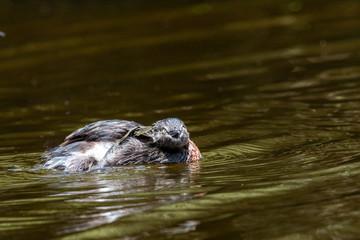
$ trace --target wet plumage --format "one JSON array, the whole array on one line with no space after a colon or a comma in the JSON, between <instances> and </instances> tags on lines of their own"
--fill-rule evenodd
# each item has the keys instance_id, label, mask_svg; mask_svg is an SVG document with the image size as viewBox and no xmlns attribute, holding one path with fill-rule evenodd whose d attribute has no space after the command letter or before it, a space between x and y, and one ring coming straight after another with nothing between
<instances>
[{"instance_id":1,"label":"wet plumage","mask_svg":"<svg viewBox=\"0 0 360 240\"><path fill-rule=\"evenodd\" d=\"M189 138L189 134L185 125L180 119L174 118L167 118L156 122L150 127L132 121L120 120L107 120L91 123L75 131L65 138L64 142L57 147L45 152L43 155L46 160L44 166L49 169L53 168L68 171L87 171L96 168L132 164L157 163L168 163L179 162L188 163L198 161L201 157L200 151L196 146Z\"/></svg>"}]
</instances>

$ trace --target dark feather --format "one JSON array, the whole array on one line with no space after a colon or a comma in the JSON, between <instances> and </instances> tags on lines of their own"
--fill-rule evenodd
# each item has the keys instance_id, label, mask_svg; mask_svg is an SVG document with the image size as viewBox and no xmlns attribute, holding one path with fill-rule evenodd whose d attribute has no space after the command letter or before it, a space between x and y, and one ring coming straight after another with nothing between
<instances>
[{"instance_id":1,"label":"dark feather","mask_svg":"<svg viewBox=\"0 0 360 240\"><path fill-rule=\"evenodd\" d=\"M133 121L119 120L105 120L91 123L75 131L66 137L64 142L59 146L65 146L72 143L82 141L113 141L117 139L121 139L129 130L129 129L133 128L137 126L144 126L140 124Z\"/></svg>"}]
</instances>

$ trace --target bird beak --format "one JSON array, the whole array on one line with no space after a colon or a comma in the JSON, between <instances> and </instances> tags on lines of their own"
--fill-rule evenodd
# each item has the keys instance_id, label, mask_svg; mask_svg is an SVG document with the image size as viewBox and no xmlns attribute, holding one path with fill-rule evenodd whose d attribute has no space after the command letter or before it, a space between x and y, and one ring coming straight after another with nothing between
<instances>
[{"instance_id":1,"label":"bird beak","mask_svg":"<svg viewBox=\"0 0 360 240\"><path fill-rule=\"evenodd\" d=\"M142 127L139 127L139 128L135 130L134 135L136 136L140 136L140 135L148 137L153 138L154 136L151 131L153 127L151 126L146 126Z\"/></svg>"}]
</instances>

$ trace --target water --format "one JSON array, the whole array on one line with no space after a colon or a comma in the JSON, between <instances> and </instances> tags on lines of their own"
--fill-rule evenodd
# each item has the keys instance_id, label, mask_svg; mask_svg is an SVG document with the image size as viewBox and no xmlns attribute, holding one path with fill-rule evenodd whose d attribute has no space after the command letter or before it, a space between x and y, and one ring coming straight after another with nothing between
<instances>
[{"instance_id":1,"label":"water","mask_svg":"<svg viewBox=\"0 0 360 240\"><path fill-rule=\"evenodd\" d=\"M360 85L360 4L356 1L227 1L194 3L185 1L171 2L160 1L153 5L140 1L75 2L66 1L50 2L38 1L26 2L0 1L1 30L7 36L0 38L1 124L0 159L0 237L6 239L248 239L358 239L360 218L360 123L359 119ZM151 165L129 166L88 173L69 173L43 170L36 167L41 161L40 154L45 150L60 143L67 134L89 122L105 119L128 119L148 124L166 117L180 117L187 124L192 138L205 156L199 165Z\"/></svg>"}]
</instances>

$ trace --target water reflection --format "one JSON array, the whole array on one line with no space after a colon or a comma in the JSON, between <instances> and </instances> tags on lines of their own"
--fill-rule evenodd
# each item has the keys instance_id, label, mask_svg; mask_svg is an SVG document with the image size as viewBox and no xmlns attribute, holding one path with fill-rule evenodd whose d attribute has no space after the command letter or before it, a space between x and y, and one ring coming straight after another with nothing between
<instances>
[{"instance_id":1,"label":"water reflection","mask_svg":"<svg viewBox=\"0 0 360 240\"><path fill-rule=\"evenodd\" d=\"M193 183L195 176L188 170L186 165L181 166L142 166L111 168L97 172L78 174L70 174L59 172L48 172L44 175L36 173L40 170L26 172L22 171L12 173L24 179L22 185L18 179L14 186L6 184L7 188L3 190L2 206L3 217L2 222L7 222L12 220L8 217L21 211L29 215L36 216L22 219L16 218L16 222L1 228L6 234L16 229L21 229L24 224L31 226L46 225L53 230L46 235L58 235L90 229L98 226L113 222L122 217L139 213L161 206L190 199L203 194L212 188L203 188Z\"/></svg>"}]
</instances>

